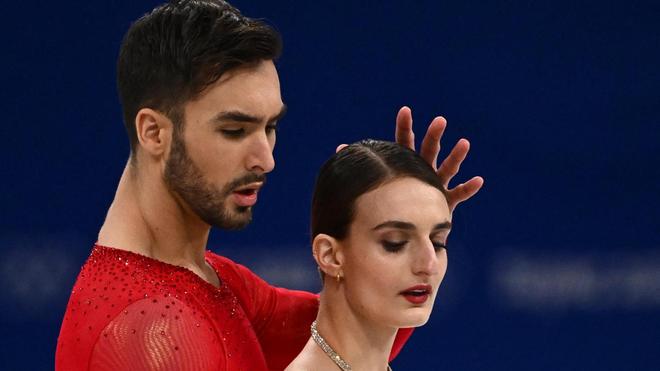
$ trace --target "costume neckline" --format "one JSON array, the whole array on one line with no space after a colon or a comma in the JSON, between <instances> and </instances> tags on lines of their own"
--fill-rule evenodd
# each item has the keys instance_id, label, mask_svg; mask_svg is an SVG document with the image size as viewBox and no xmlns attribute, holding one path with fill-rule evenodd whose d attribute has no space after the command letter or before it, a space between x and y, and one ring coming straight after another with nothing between
<instances>
[{"instance_id":1,"label":"costume neckline","mask_svg":"<svg viewBox=\"0 0 660 371\"><path fill-rule=\"evenodd\" d=\"M191 279L199 281L204 285L206 285L211 289L216 291L221 289L225 285L218 269L215 265L212 260L208 259L208 257L211 252L208 250L205 251L205 262L212 268L220 283L219 287L215 286L201 277L191 270L185 267L165 262L142 254L127 250L95 243L92 253L93 254L95 250L101 251L105 250L107 252L115 254L121 254L135 258L145 263L158 265L164 268L177 270L191 277Z\"/></svg>"}]
</instances>

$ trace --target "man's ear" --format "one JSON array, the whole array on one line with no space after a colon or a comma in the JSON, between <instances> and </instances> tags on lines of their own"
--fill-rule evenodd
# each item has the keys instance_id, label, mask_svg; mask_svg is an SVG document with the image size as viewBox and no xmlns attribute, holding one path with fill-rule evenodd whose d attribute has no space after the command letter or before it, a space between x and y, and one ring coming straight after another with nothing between
<instances>
[{"instance_id":1,"label":"man's ear","mask_svg":"<svg viewBox=\"0 0 660 371\"><path fill-rule=\"evenodd\" d=\"M314 239L312 245L314 259L315 259L321 271L332 278L339 276L343 276L342 267L343 269L344 255L341 244L334 237L324 234L318 234Z\"/></svg>"},{"instance_id":2,"label":"man's ear","mask_svg":"<svg viewBox=\"0 0 660 371\"><path fill-rule=\"evenodd\" d=\"M170 146L173 129L173 124L169 118L159 112L149 108L142 108L137 113L135 119L135 123L138 142L141 150L151 156L159 157L165 155Z\"/></svg>"}]
</instances>

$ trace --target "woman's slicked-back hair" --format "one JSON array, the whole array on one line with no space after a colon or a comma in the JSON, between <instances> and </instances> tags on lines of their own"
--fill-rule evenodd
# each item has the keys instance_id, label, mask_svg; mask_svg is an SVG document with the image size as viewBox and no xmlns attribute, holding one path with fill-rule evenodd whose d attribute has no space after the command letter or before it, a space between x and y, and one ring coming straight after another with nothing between
<instances>
[{"instance_id":1,"label":"woman's slicked-back hair","mask_svg":"<svg viewBox=\"0 0 660 371\"><path fill-rule=\"evenodd\" d=\"M177 125L182 125L182 107L185 102L195 98L228 71L240 67L255 64L263 60L274 60L279 57L282 47L281 37L278 32L264 22L243 16L236 8L221 0L174 0L160 6L133 23L123 40L117 66L117 82L125 124L133 153L137 144L137 137L134 122L137 112L145 107L157 110L165 114Z\"/></svg>"},{"instance_id":2,"label":"woman's slicked-back hair","mask_svg":"<svg viewBox=\"0 0 660 371\"><path fill-rule=\"evenodd\" d=\"M327 234L341 241L346 237L354 217L356 200L362 195L386 183L396 179L407 177L415 178L437 189L446 194L445 190L433 168L414 151L395 143L368 139L349 145L332 156L322 167L317 178L312 204L311 214L311 235L312 239L319 234Z\"/></svg>"}]
</instances>

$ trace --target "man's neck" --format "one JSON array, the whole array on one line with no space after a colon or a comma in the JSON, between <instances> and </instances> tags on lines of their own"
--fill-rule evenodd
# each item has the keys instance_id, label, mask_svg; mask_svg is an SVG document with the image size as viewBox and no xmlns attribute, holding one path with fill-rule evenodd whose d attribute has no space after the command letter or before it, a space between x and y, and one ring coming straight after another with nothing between
<instances>
[{"instance_id":1,"label":"man's neck","mask_svg":"<svg viewBox=\"0 0 660 371\"><path fill-rule=\"evenodd\" d=\"M213 284L217 284L217 277L206 263L204 258L210 227L202 221L171 193L161 178L153 175L149 176L138 174L129 162L122 175L116 193L98 237L98 244L134 252L171 264L188 268L207 281Z\"/></svg>"}]
</instances>

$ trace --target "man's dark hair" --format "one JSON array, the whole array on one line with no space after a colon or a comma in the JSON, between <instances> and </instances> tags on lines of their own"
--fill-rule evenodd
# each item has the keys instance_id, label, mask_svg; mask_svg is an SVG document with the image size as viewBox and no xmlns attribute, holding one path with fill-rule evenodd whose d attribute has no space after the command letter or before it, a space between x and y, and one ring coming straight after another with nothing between
<instances>
[{"instance_id":1,"label":"man's dark hair","mask_svg":"<svg viewBox=\"0 0 660 371\"><path fill-rule=\"evenodd\" d=\"M124 38L119 55L117 70L117 83L122 106L125 125L133 154L137 145L137 136L134 121L138 111L146 107L162 112L175 123L175 130L181 130L183 123L182 107L185 102L195 98L209 86L216 82L225 72L240 67L255 64L263 60L275 60L280 56L282 45L279 33L264 22L243 16L236 8L221 0L174 0L156 8L133 23Z\"/></svg>"},{"instance_id":2,"label":"man's dark hair","mask_svg":"<svg viewBox=\"0 0 660 371\"><path fill-rule=\"evenodd\" d=\"M317 178L313 197L311 213L311 234L312 240L320 233L329 235L339 240L343 240L347 235L354 217L356 200L362 195L388 182L405 177L415 178L439 190L446 195L446 191L436 173L428 163L412 150L396 143L373 140L365 140L352 144L333 155L322 167Z\"/></svg>"}]
</instances>

